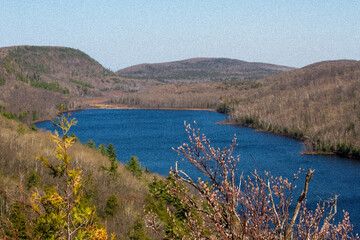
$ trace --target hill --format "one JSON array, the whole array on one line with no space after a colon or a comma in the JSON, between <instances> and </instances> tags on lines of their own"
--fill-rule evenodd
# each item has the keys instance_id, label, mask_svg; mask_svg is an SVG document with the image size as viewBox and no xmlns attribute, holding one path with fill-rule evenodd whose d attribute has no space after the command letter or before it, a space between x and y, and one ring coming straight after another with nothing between
<instances>
[{"instance_id":1,"label":"hill","mask_svg":"<svg viewBox=\"0 0 360 240\"><path fill-rule=\"evenodd\" d=\"M116 233L118 238L125 239L137 216L144 216L143 207L146 203L146 196L148 193L148 182L154 175L144 173L142 178L137 177L120 162L118 166L115 170L117 173L116 177L109 174L104 168L110 165L109 157L106 154L108 147L104 146L105 150L105 155L99 146L98 150L95 145L90 147L75 141L70 151L70 161L71 169L81 169L83 178L85 192L83 202L91 206L96 206L96 213L101 223L106 225L109 233ZM50 164L56 165L60 162L55 156L56 144L52 141L49 132L33 131L23 126L20 122L7 119L0 115L0 153L0 221L1 237L5 233L3 224L5 219L12 210L12 202L16 199L29 200L28 197L36 191L38 194L43 195L45 190L51 186L56 186L56 189L64 196L64 184L66 183L63 178L51 175L51 171L36 156L40 155L48 159ZM109 199L116 199L117 204L113 204L109 207ZM8 199L4 198L5 189L12 198Z\"/></svg>"},{"instance_id":2,"label":"hill","mask_svg":"<svg viewBox=\"0 0 360 240\"><path fill-rule=\"evenodd\" d=\"M15 46L17 47L0 48L0 112L8 118L16 118L25 122L48 118L55 113L56 106L63 103L66 109L77 109L97 98L97 102L106 101L110 103L130 106L150 108L196 108L217 109L222 112L231 112L233 118L240 124L258 127L270 131L306 140L310 149L326 152L331 152L354 157L360 155L360 109L359 105L360 99L360 65L359 61L345 60L329 61L316 63L297 69L261 63L251 63L231 59L199 58L167 63L138 65L119 71L115 74L81 51L69 48L58 47Z\"/></svg>"},{"instance_id":3,"label":"hill","mask_svg":"<svg viewBox=\"0 0 360 240\"><path fill-rule=\"evenodd\" d=\"M156 64L144 64L121 70L115 73L104 67L85 53L75 49L62 47L26 46L16 46L12 47L0 48L0 111L12 118L17 118L25 122L29 122L40 119L44 119L54 115L56 106L63 103L66 109L74 109L83 108L95 98L98 103L111 99L115 102L125 104L137 102L138 96L145 94L144 102L156 95L159 90L163 92L163 84L186 83L234 81L254 79L292 69L287 67L261 63L250 63L242 61L229 59L199 58L175 62ZM216 91L207 96L205 100L196 100L202 103L195 105L178 101L170 107L198 107L215 108L219 98L212 100L210 104L203 102L212 99L212 95L220 92ZM188 92L201 91L197 85L193 91L191 85L184 85L185 89L179 92ZM145 107L160 107L165 105L150 101ZM177 90L173 93L188 99L188 95L179 94ZM161 102L167 102L167 99L162 99ZM168 86L172 89L179 87ZM117 101L115 96L121 99ZM132 100L134 94L136 99Z\"/></svg>"},{"instance_id":4,"label":"hill","mask_svg":"<svg viewBox=\"0 0 360 240\"><path fill-rule=\"evenodd\" d=\"M311 149L322 152L334 152L341 155L360 157L360 139L360 61L339 60L315 63L302 68L272 76L256 81L262 87L240 92L237 97L227 98L226 103L233 111L232 116L238 123L261 128L270 131L306 140Z\"/></svg>"},{"instance_id":5,"label":"hill","mask_svg":"<svg viewBox=\"0 0 360 240\"><path fill-rule=\"evenodd\" d=\"M26 112L36 111L38 118L45 118L54 113L55 106L62 103L69 108L76 108L80 106L84 98L104 95L105 92L111 90L134 91L136 88L136 81L122 78L117 76L111 71L105 68L89 56L79 50L62 47L15 46L15 47L0 48L0 101L1 109L18 114Z\"/></svg>"},{"instance_id":6,"label":"hill","mask_svg":"<svg viewBox=\"0 0 360 240\"><path fill-rule=\"evenodd\" d=\"M220 81L233 81L258 79L269 75L293 69L289 67L275 65L271 64L247 62L233 59L221 58L194 58L185 60L172 62L152 64L142 64L130 67L115 72L120 76L137 79L151 79L169 83L199 82Z\"/></svg>"}]
</instances>

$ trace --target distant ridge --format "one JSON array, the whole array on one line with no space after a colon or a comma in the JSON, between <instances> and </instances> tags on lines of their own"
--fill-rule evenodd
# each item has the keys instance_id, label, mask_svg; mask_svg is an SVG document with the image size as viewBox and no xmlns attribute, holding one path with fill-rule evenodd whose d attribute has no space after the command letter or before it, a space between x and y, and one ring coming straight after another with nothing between
<instances>
[{"instance_id":1,"label":"distant ridge","mask_svg":"<svg viewBox=\"0 0 360 240\"><path fill-rule=\"evenodd\" d=\"M292 70L295 68L264 63L248 62L234 59L222 58L193 58L179 61L150 64L142 64L133 66L117 71L116 74L120 76L138 79L151 79L168 82L197 82L220 81L254 80L278 73Z\"/></svg>"},{"instance_id":2,"label":"distant ridge","mask_svg":"<svg viewBox=\"0 0 360 240\"><path fill-rule=\"evenodd\" d=\"M263 86L257 89L252 89L245 94L239 95L238 104L234 108L233 116L240 124L250 125L274 132L306 140L310 151L331 152L360 159L360 61L350 60L334 60L314 63L298 69L262 79L257 82Z\"/></svg>"},{"instance_id":3,"label":"distant ridge","mask_svg":"<svg viewBox=\"0 0 360 240\"><path fill-rule=\"evenodd\" d=\"M75 108L81 104L80 99L103 95L104 91L111 90L116 88L125 90L129 84L86 54L80 50L64 47L32 46L15 46L0 48L0 109L10 112L18 113L26 111L36 111L39 118L46 117L54 113L55 107L61 103L70 108Z\"/></svg>"}]
</instances>

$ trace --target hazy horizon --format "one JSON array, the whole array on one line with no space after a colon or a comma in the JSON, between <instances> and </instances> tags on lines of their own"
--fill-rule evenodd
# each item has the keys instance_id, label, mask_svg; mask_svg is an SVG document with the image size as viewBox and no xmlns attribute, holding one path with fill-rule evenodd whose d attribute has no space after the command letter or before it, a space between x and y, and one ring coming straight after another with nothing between
<instances>
[{"instance_id":1,"label":"hazy horizon","mask_svg":"<svg viewBox=\"0 0 360 240\"><path fill-rule=\"evenodd\" d=\"M183 1L151 1L137 0L124 2L113 0L103 2L98 0L81 2L75 1L34 0L30 2L14 0L4 0L0 11L2 18L1 25L0 48L17 45L62 46L78 49L88 54L104 66L114 71L138 64L168 62L200 57L229 58L252 62L259 62L296 67L302 67L319 61L345 59L360 60L360 29L357 25L360 21L360 2L356 1L299 1L260 0L228 1L221 2L212 0L206 1L193 0Z\"/></svg>"}]
</instances>

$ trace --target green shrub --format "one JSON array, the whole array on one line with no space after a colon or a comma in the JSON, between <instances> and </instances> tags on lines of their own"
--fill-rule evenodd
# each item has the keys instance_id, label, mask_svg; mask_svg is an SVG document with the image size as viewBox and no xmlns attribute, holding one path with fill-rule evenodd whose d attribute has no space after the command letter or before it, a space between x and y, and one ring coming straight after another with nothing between
<instances>
[{"instance_id":1,"label":"green shrub","mask_svg":"<svg viewBox=\"0 0 360 240\"><path fill-rule=\"evenodd\" d=\"M28 83L28 79L21 73L17 73L16 76L17 80L22 81L20 82Z\"/></svg>"},{"instance_id":2,"label":"green shrub","mask_svg":"<svg viewBox=\"0 0 360 240\"><path fill-rule=\"evenodd\" d=\"M102 155L107 155L107 149L105 145L106 144L100 144L98 147L98 149Z\"/></svg>"},{"instance_id":3,"label":"green shrub","mask_svg":"<svg viewBox=\"0 0 360 240\"><path fill-rule=\"evenodd\" d=\"M72 132L70 136L74 139L74 142L79 142L79 140L75 134L73 133Z\"/></svg>"},{"instance_id":4,"label":"green shrub","mask_svg":"<svg viewBox=\"0 0 360 240\"><path fill-rule=\"evenodd\" d=\"M89 138L87 145L89 148L95 149L95 144L94 140L90 139Z\"/></svg>"},{"instance_id":5,"label":"green shrub","mask_svg":"<svg viewBox=\"0 0 360 240\"><path fill-rule=\"evenodd\" d=\"M24 111L20 113L19 112L18 119L21 121L27 120L26 119L29 113L29 111Z\"/></svg>"},{"instance_id":6,"label":"green shrub","mask_svg":"<svg viewBox=\"0 0 360 240\"><path fill-rule=\"evenodd\" d=\"M258 88L262 86L262 84L260 83L254 83L256 84L252 84L251 87L252 88Z\"/></svg>"},{"instance_id":7,"label":"green shrub","mask_svg":"<svg viewBox=\"0 0 360 240\"><path fill-rule=\"evenodd\" d=\"M64 89L63 87L62 93L65 94L69 94L70 93L69 89L65 87Z\"/></svg>"},{"instance_id":8,"label":"green shrub","mask_svg":"<svg viewBox=\"0 0 360 240\"><path fill-rule=\"evenodd\" d=\"M226 114L230 113L231 109L229 105L228 104L224 102L225 103L220 103L217 108L216 111L220 113L224 113Z\"/></svg>"},{"instance_id":9,"label":"green shrub","mask_svg":"<svg viewBox=\"0 0 360 240\"><path fill-rule=\"evenodd\" d=\"M18 117L16 113L4 112L2 114L5 118L12 119L17 119Z\"/></svg>"},{"instance_id":10,"label":"green shrub","mask_svg":"<svg viewBox=\"0 0 360 240\"><path fill-rule=\"evenodd\" d=\"M10 210L10 214L9 218L12 227L10 227L5 230L5 234L12 239L31 239L29 238L27 229L29 225L27 221L26 216L24 213L24 206L17 202L14 202L11 207Z\"/></svg>"},{"instance_id":11,"label":"green shrub","mask_svg":"<svg viewBox=\"0 0 360 240\"><path fill-rule=\"evenodd\" d=\"M105 209L105 216L110 217L114 216L114 215L117 211L120 205L120 204L119 200L115 194L113 194L107 199Z\"/></svg>"},{"instance_id":12,"label":"green shrub","mask_svg":"<svg viewBox=\"0 0 360 240\"><path fill-rule=\"evenodd\" d=\"M258 118L254 116L243 116L245 117L241 117L235 120L241 124L243 124L256 127L260 125Z\"/></svg>"},{"instance_id":13,"label":"green shrub","mask_svg":"<svg viewBox=\"0 0 360 240\"><path fill-rule=\"evenodd\" d=\"M58 82L47 82L41 81L37 79L32 78L30 81L30 84L32 87L45 89L51 91L60 92L64 94L69 94L69 89L65 87L66 88L62 88L59 84Z\"/></svg>"},{"instance_id":14,"label":"green shrub","mask_svg":"<svg viewBox=\"0 0 360 240\"><path fill-rule=\"evenodd\" d=\"M34 121L38 120L37 112L38 111L34 110L32 112L32 120Z\"/></svg>"},{"instance_id":15,"label":"green shrub","mask_svg":"<svg viewBox=\"0 0 360 240\"><path fill-rule=\"evenodd\" d=\"M37 131L38 129L35 124L31 124L29 127L29 129L33 131Z\"/></svg>"},{"instance_id":16,"label":"green shrub","mask_svg":"<svg viewBox=\"0 0 360 240\"><path fill-rule=\"evenodd\" d=\"M24 134L26 129L25 128L23 124L19 124L17 128L17 133L20 135Z\"/></svg>"},{"instance_id":17,"label":"green shrub","mask_svg":"<svg viewBox=\"0 0 360 240\"><path fill-rule=\"evenodd\" d=\"M15 71L13 67L14 66L11 66L7 64L5 64L5 69L8 74L9 72L9 74L14 72Z\"/></svg>"},{"instance_id":18,"label":"green shrub","mask_svg":"<svg viewBox=\"0 0 360 240\"><path fill-rule=\"evenodd\" d=\"M40 177L37 173L33 171L29 176L27 179L26 184L26 186L28 190L32 187L37 186L40 184Z\"/></svg>"},{"instance_id":19,"label":"green shrub","mask_svg":"<svg viewBox=\"0 0 360 240\"><path fill-rule=\"evenodd\" d=\"M148 235L146 234L146 230L144 226L144 224L141 218L139 217L137 217L134 223L135 224L130 227L130 231L128 233L129 237L127 238L130 240L151 240L152 238Z\"/></svg>"},{"instance_id":20,"label":"green shrub","mask_svg":"<svg viewBox=\"0 0 360 240\"><path fill-rule=\"evenodd\" d=\"M70 78L69 81L69 82L74 83L77 85L87 88L94 88L94 86L89 83L82 81Z\"/></svg>"}]
</instances>

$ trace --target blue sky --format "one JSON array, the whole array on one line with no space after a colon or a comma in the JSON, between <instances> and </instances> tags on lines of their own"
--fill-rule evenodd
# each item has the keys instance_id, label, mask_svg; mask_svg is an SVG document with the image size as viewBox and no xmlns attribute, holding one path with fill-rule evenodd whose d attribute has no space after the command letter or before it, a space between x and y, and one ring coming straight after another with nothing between
<instances>
[{"instance_id":1,"label":"blue sky","mask_svg":"<svg viewBox=\"0 0 360 240\"><path fill-rule=\"evenodd\" d=\"M173 61L196 57L225 57L254 62L264 62L297 67L301 67L318 61L340 59L351 59L360 60L360 1L356 0L337 1L332 0L205 0L66 0L1 0L0 9L0 47L19 45L64 46L79 49L88 54L107 68L114 70L137 64Z\"/></svg>"}]
</instances>

